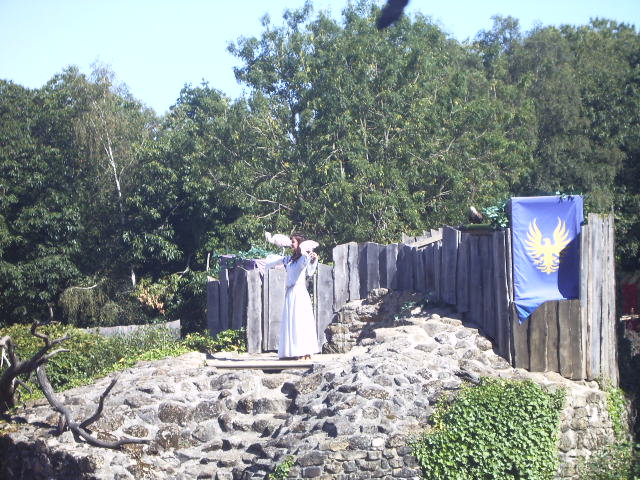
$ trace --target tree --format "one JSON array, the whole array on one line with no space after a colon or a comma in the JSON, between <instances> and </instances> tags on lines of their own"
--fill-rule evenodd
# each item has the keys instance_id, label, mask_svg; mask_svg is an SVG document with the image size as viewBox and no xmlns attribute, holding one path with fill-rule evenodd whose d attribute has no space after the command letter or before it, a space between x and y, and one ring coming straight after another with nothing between
<instances>
[{"instance_id":1,"label":"tree","mask_svg":"<svg viewBox=\"0 0 640 480\"><path fill-rule=\"evenodd\" d=\"M155 119L152 112L133 99L125 85L116 85L114 73L107 66L95 65L86 92L86 108L74 123L79 150L90 165L94 176L84 179L90 182L84 190L85 211L87 224L91 224L98 212L100 221L109 225L108 229L101 226L103 253L112 259L117 258L119 265L128 264L132 287L136 285L135 265L136 261L135 246L136 238L128 227L126 205L129 192L135 188L135 177L139 170L138 151L151 141L155 128ZM104 235L108 230L111 235Z\"/></svg>"},{"instance_id":2,"label":"tree","mask_svg":"<svg viewBox=\"0 0 640 480\"><path fill-rule=\"evenodd\" d=\"M325 244L356 240L388 241L399 238L400 232L460 222L468 204L491 202L510 187L514 172L517 177L531 158L523 125L531 111L497 97L494 86L486 80L477 56L449 38L427 19L419 16L413 21L405 19L381 34L373 26L378 10L370 1L345 8L342 25L322 13L312 20L308 3L302 10L285 12L285 26L274 28L265 20L265 31L260 39L242 39L230 49L246 63L236 71L237 78L254 88L254 97L265 98L287 141L279 153L290 187L281 193L279 203L293 206L289 215L294 227L318 235Z\"/></svg>"},{"instance_id":3,"label":"tree","mask_svg":"<svg viewBox=\"0 0 640 480\"><path fill-rule=\"evenodd\" d=\"M62 287L80 275L73 259L78 252L79 210L75 201L77 174L75 169L77 158L73 151L72 139L67 129L58 127L68 121L76 106L67 100L61 105L59 96L45 95L38 91L31 91L0 80L0 177L2 181L0 188L0 313L3 322L29 322L31 317L48 318ZM73 73L68 72L50 81L49 88L55 89L54 84L64 84Z\"/></svg>"}]
</instances>

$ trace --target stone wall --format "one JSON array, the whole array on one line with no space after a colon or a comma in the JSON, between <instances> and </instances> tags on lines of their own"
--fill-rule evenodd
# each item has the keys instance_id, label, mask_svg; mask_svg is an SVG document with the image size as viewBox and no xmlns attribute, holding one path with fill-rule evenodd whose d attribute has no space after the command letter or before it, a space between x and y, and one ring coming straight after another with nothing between
<instances>
[{"instance_id":1,"label":"stone wall","mask_svg":"<svg viewBox=\"0 0 640 480\"><path fill-rule=\"evenodd\" d=\"M360 324L349 328L343 343L345 353L305 371L296 370L271 373L253 370L229 371L206 366L204 355L192 353L180 358L141 364L122 373L105 406L104 418L96 424L94 433L102 438L121 438L126 435L150 438L150 445L130 445L119 451L97 449L75 441L69 431L56 436L57 415L41 400L18 412L10 424L0 424L0 477L18 480L85 479L175 479L250 480L263 479L290 455L296 460L288 478L309 478L341 480L406 478L420 479L420 472L408 443L422 432L439 401L454 396L466 380L487 376L533 380L549 389L567 389L567 407L563 410L559 440L560 467L559 478L575 478L575 464L581 458L613 439L612 427L606 411L606 398L594 382L573 382L553 373L532 373L512 367L493 352L492 345L474 326L445 311L422 312L418 309L396 318L384 309L404 304L405 299L388 297L381 290L369 299L344 306L344 318ZM110 378L104 378L94 385L70 390L60 396L78 418L86 418Z\"/></svg>"}]
</instances>

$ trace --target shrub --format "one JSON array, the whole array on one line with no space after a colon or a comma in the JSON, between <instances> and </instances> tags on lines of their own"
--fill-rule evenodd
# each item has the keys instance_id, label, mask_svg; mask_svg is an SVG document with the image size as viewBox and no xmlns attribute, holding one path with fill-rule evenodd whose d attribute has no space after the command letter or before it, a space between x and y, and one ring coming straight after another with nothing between
<instances>
[{"instance_id":1,"label":"shrub","mask_svg":"<svg viewBox=\"0 0 640 480\"><path fill-rule=\"evenodd\" d=\"M496 479L553 479L557 468L557 441L559 418L564 399L564 392L547 393L531 381L520 382L484 378L480 385L463 389L451 405L440 404L433 416L433 427L412 445L424 477L431 480Z\"/></svg>"},{"instance_id":2,"label":"shrub","mask_svg":"<svg viewBox=\"0 0 640 480\"><path fill-rule=\"evenodd\" d=\"M184 354L189 350L165 328L157 327L147 327L126 336L105 337L88 333L70 326L58 324L51 324L38 328L40 332L47 334L52 340L67 334L71 337L59 346L70 351L62 352L51 358L47 364L47 373L53 387L57 391L88 383L94 379L113 371L131 366L141 360L151 360ZM43 341L30 333L30 325L15 325L1 330L0 336L9 335L16 346L16 352L22 360L29 358L43 346ZM30 386L34 392L38 390L34 382L30 382Z\"/></svg>"},{"instance_id":3,"label":"shrub","mask_svg":"<svg viewBox=\"0 0 640 480\"><path fill-rule=\"evenodd\" d=\"M624 442L619 442L605 447L590 457L588 461L581 464L579 470L579 476L580 480L640 480L640 445L633 446L632 444Z\"/></svg>"},{"instance_id":4,"label":"shrub","mask_svg":"<svg viewBox=\"0 0 640 480\"><path fill-rule=\"evenodd\" d=\"M183 341L184 345L188 348L206 353L213 353L221 351L225 351L246 352L246 330L243 326L243 328L236 330L229 329L218 333L215 337L211 337L208 333L191 333L186 336Z\"/></svg>"}]
</instances>

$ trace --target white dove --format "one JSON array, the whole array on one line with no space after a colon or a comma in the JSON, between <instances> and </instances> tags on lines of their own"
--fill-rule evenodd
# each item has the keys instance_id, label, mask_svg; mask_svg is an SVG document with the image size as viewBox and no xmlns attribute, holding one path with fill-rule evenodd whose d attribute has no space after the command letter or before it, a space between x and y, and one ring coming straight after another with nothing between
<instances>
[{"instance_id":1,"label":"white dove","mask_svg":"<svg viewBox=\"0 0 640 480\"><path fill-rule=\"evenodd\" d=\"M266 241L275 245L283 248L287 247L291 247L291 240L287 235L277 233L272 235L270 232L265 232L265 237Z\"/></svg>"},{"instance_id":2,"label":"white dove","mask_svg":"<svg viewBox=\"0 0 640 480\"><path fill-rule=\"evenodd\" d=\"M282 248L282 255L284 255L284 249L291 247L291 241L290 237L286 236L287 235L277 233L272 235L270 232L265 232L265 237L266 241L275 245Z\"/></svg>"},{"instance_id":3,"label":"white dove","mask_svg":"<svg viewBox=\"0 0 640 480\"><path fill-rule=\"evenodd\" d=\"M299 246L301 251L304 252L308 252L312 251L317 247L319 246L318 242L317 242L313 240L306 240L299 244Z\"/></svg>"}]
</instances>

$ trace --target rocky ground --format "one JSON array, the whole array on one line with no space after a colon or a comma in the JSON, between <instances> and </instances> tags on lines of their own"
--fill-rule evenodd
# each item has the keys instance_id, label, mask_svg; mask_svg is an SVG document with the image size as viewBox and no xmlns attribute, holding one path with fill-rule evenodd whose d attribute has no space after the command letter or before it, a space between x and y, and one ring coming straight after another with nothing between
<instances>
[{"instance_id":1,"label":"rocky ground","mask_svg":"<svg viewBox=\"0 0 640 480\"><path fill-rule=\"evenodd\" d=\"M178 358L142 364L123 372L107 400L103 417L93 429L100 438L111 439L132 436L151 439L149 445L129 445L118 451L95 448L75 441L70 431L57 435L58 415L42 400L17 413L13 424L4 424L0 445L0 478L29 479L263 479L290 455L296 460L289 478L350 479L391 478L421 478L408 444L423 430L439 399L455 394L462 384L485 375L534 380L551 388L565 387L568 393L559 442L562 466L558 476L571 479L575 473L576 459L612 439L611 424L606 414L605 396L594 383L568 381L553 373L535 374L511 368L507 362L493 353L492 345L477 329L446 310L416 308L400 317L376 315L387 291L378 291L371 299L346 305L344 311L370 327L363 330L349 351L318 363L308 370L291 370L269 373L258 370L228 370L207 366L205 354L191 353ZM106 377L94 385L70 390L59 395L79 419L90 415L101 392L111 380Z\"/></svg>"}]
</instances>

